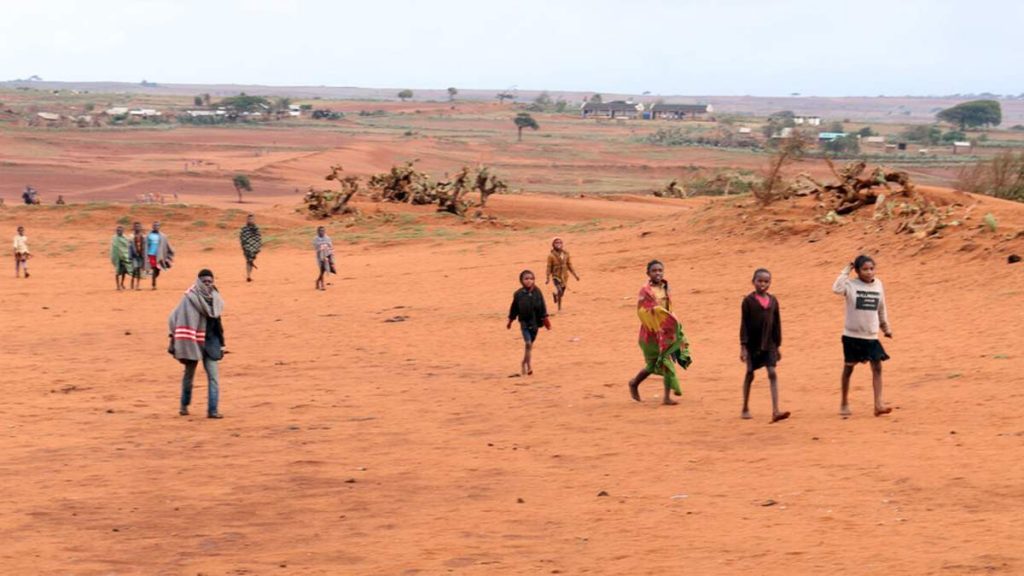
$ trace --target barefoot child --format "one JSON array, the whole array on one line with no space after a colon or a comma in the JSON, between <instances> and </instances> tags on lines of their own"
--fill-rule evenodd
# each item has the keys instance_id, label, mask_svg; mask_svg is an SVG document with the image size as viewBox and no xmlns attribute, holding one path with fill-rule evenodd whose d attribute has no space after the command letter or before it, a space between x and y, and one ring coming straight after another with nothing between
<instances>
[{"instance_id":1,"label":"barefoot child","mask_svg":"<svg viewBox=\"0 0 1024 576\"><path fill-rule=\"evenodd\" d=\"M888 339L893 337L888 320L884 289L880 280L875 278L875 262L870 256L861 255L845 267L833 285L833 292L845 296L846 304L845 328L842 338L845 363L841 381L841 415L848 417L851 413L848 402L850 379L856 364L870 361L873 376L874 416L889 414L892 410L883 403L882 390L882 362L890 359L878 338L879 328ZM856 278L849 278L851 270L856 272Z\"/></svg>"},{"instance_id":2,"label":"barefoot child","mask_svg":"<svg viewBox=\"0 0 1024 576\"><path fill-rule=\"evenodd\" d=\"M132 274L131 242L124 234L124 227L119 225L116 230L111 242L110 254L111 262L115 270L115 278L116 290L121 291L125 290L124 282L127 275Z\"/></svg>"},{"instance_id":3,"label":"barefoot child","mask_svg":"<svg viewBox=\"0 0 1024 576\"><path fill-rule=\"evenodd\" d=\"M325 227L321 226L317 230L317 235L314 239L314 246L316 253L319 271L319 275L316 284L316 290L325 290L325 284L324 277L326 273L336 274L332 240L327 236Z\"/></svg>"},{"instance_id":4,"label":"barefoot child","mask_svg":"<svg viewBox=\"0 0 1024 576\"><path fill-rule=\"evenodd\" d=\"M776 298L768 292L772 277L769 271L763 268L755 271L752 281L755 290L746 297L741 304L740 349L740 360L746 364L746 372L743 384L743 400L742 419L750 419L749 397L755 371L762 367L766 368L769 379L773 413L771 423L786 419L790 416L790 412L779 410L776 364L781 358L780 348L782 340L780 312L779 304Z\"/></svg>"},{"instance_id":5,"label":"barefoot child","mask_svg":"<svg viewBox=\"0 0 1024 576\"><path fill-rule=\"evenodd\" d=\"M549 284L553 278L556 291L552 294L558 310L561 311L564 295L567 289L567 282L570 272L577 281L581 281L573 268L571 258L568 252L564 250L564 244L562 239L555 237L552 243L552 250L548 257L545 284Z\"/></svg>"},{"instance_id":6,"label":"barefoot child","mask_svg":"<svg viewBox=\"0 0 1024 576\"><path fill-rule=\"evenodd\" d=\"M170 245L167 237L164 233L160 231L161 226L160 222L154 222L150 233L146 236L147 246L147 258L145 262L146 267L152 275L151 280L152 290L157 290L157 280L162 270L171 268L174 256L174 252Z\"/></svg>"},{"instance_id":7,"label":"barefoot child","mask_svg":"<svg viewBox=\"0 0 1024 576\"><path fill-rule=\"evenodd\" d=\"M525 349L521 367L522 376L533 375L531 360L532 348L537 336L541 325L550 330L551 326L543 296L540 290L535 287L535 275L530 270L525 270L520 273L519 279L522 287L514 293L508 317L507 329L511 329L513 321L518 319L525 344Z\"/></svg>"},{"instance_id":8,"label":"barefoot child","mask_svg":"<svg viewBox=\"0 0 1024 576\"><path fill-rule=\"evenodd\" d=\"M132 263L132 271L130 283L131 290L140 290L143 271L145 270L147 257L146 253L147 249L147 241L145 232L143 230L141 222L137 221L133 223L133 236L131 240L130 252Z\"/></svg>"},{"instance_id":9,"label":"barefoot child","mask_svg":"<svg viewBox=\"0 0 1024 576\"><path fill-rule=\"evenodd\" d=\"M28 240L23 226L18 226L16 234L13 239L13 248L16 271L16 278L20 277L20 270L24 267L24 277L29 279L28 261L31 256L28 245Z\"/></svg>"},{"instance_id":10,"label":"barefoot child","mask_svg":"<svg viewBox=\"0 0 1024 576\"><path fill-rule=\"evenodd\" d=\"M262 247L262 239L260 230L255 223L255 215L250 213L247 217L245 226L240 229L240 242L246 262L246 282L252 282L252 272L256 267L255 260Z\"/></svg>"},{"instance_id":11,"label":"barefoot child","mask_svg":"<svg viewBox=\"0 0 1024 576\"><path fill-rule=\"evenodd\" d=\"M676 405L678 403L670 397L670 390L677 396L681 395L680 383L676 374L674 363L679 363L684 370L692 363L687 340L682 330L681 324L672 312L671 298L668 282L664 278L664 266L659 260L653 260L647 264L648 281L640 290L638 298L637 313L641 323L639 335L639 345L643 352L646 365L629 383L630 396L637 402L641 401L638 388L643 381L652 374L663 376L664 386L663 405Z\"/></svg>"}]
</instances>

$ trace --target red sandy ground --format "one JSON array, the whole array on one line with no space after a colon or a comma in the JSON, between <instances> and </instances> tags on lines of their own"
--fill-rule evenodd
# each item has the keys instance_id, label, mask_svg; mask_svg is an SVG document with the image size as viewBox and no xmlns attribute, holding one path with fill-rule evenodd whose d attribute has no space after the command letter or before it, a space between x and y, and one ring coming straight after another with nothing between
<instances>
[{"instance_id":1,"label":"red sandy ground","mask_svg":"<svg viewBox=\"0 0 1024 576\"><path fill-rule=\"evenodd\" d=\"M1006 254L1023 252L1024 206L930 190L930 194L978 206L964 227L928 241L897 235L864 217L831 228L811 222L806 200L758 212L744 199L671 201L513 196L492 198L499 225L463 224L417 209L417 229L375 215L379 207L364 202L365 222L331 224L341 268L326 292L315 292L310 222L298 217L289 181L241 207L256 210L267 234L283 238L261 255L255 283L246 284L236 236L243 214L224 211L233 192L202 199L217 208L82 206L0 209L0 229L25 225L35 254L30 280L0 274L5 343L0 352L5 400L0 406L0 561L6 574L97 574L955 574L1023 572L1024 424L1020 418L1024 264L1006 265ZM885 374L891 417L871 417L869 370L862 366L854 375L852 419L837 416L843 304L829 289L842 266L861 250L877 255L895 330ZM200 267L213 268L227 304L225 323L229 354L221 365L221 422L204 419L205 383L199 375L192 417L176 416L180 366L165 354L167 316ZM642 386L643 404L630 402L625 383L641 366L634 305L647 259L664 259L695 358L679 406L661 407L657 377ZM755 381L752 421L740 421L739 303L757 266L771 267L783 313L782 403L793 419L772 425L764 375ZM582 276L536 347L535 377L509 378L518 368L522 340L503 323L519 269L541 270L552 234L563 235ZM115 293L106 251L114 223L120 218L163 221L179 257L156 291ZM986 211L1000 218L996 234L977 228ZM380 168L369 152L340 160ZM111 171L108 182L138 179L138 173ZM86 198L101 197L103 169ZM77 181L52 177L73 194Z\"/></svg>"}]
</instances>

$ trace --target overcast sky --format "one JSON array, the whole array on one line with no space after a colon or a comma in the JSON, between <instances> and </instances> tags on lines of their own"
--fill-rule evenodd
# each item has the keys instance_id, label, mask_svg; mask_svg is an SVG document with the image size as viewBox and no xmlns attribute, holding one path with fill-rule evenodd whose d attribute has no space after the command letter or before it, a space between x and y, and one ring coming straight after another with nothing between
<instances>
[{"instance_id":1,"label":"overcast sky","mask_svg":"<svg viewBox=\"0 0 1024 576\"><path fill-rule=\"evenodd\" d=\"M1024 42L1020 41L1024 2L1007 0L505 0L498 2L483 0L200 0L0 0L0 81L37 75L46 80L292 85L431 88L534 89L693 95L918 95L989 92L1018 94L1024 92Z\"/></svg>"}]
</instances>

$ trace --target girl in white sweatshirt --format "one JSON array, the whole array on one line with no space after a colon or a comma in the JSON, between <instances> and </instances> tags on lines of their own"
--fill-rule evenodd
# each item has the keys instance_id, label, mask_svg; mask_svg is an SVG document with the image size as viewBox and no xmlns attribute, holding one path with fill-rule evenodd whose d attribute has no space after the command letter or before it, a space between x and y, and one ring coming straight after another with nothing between
<instances>
[{"instance_id":1,"label":"girl in white sweatshirt","mask_svg":"<svg viewBox=\"0 0 1024 576\"><path fill-rule=\"evenodd\" d=\"M884 289L881 281L875 278L875 261L869 256L861 255L845 267L833 285L833 292L846 297L846 315L844 331L842 338L845 363L841 381L842 389L840 414L848 417L851 413L848 402L848 393L854 366L859 363L870 362L873 377L874 415L879 416L892 412L882 400L882 362L890 359L878 338L879 330L888 338L893 336L888 320ZM856 278L850 278L850 271L856 271Z\"/></svg>"}]
</instances>

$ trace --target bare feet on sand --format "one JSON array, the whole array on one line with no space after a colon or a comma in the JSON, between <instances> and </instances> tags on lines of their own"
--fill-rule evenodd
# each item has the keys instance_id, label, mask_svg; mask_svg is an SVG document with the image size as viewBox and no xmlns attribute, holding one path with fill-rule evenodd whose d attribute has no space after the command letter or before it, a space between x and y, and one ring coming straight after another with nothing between
<instances>
[{"instance_id":1,"label":"bare feet on sand","mask_svg":"<svg viewBox=\"0 0 1024 576\"><path fill-rule=\"evenodd\" d=\"M749 410L743 410L741 413L741 418L747 420L752 419L752 416Z\"/></svg>"},{"instance_id":2,"label":"bare feet on sand","mask_svg":"<svg viewBox=\"0 0 1024 576\"><path fill-rule=\"evenodd\" d=\"M874 414L876 417L889 414L892 412L892 408L888 407L879 407L875 406Z\"/></svg>"},{"instance_id":3,"label":"bare feet on sand","mask_svg":"<svg viewBox=\"0 0 1024 576\"><path fill-rule=\"evenodd\" d=\"M785 411L774 414L770 423L774 423L780 421L785 420L789 418L791 414L789 411Z\"/></svg>"},{"instance_id":4,"label":"bare feet on sand","mask_svg":"<svg viewBox=\"0 0 1024 576\"><path fill-rule=\"evenodd\" d=\"M631 398L637 402L642 402L639 392L638 388L639 384L634 380L630 380L628 385Z\"/></svg>"},{"instance_id":5,"label":"bare feet on sand","mask_svg":"<svg viewBox=\"0 0 1024 576\"><path fill-rule=\"evenodd\" d=\"M852 415L852 411L850 409L848 405L841 405L840 409L839 414L844 417L847 417Z\"/></svg>"}]
</instances>

